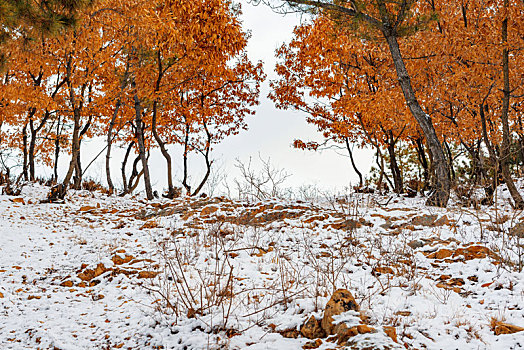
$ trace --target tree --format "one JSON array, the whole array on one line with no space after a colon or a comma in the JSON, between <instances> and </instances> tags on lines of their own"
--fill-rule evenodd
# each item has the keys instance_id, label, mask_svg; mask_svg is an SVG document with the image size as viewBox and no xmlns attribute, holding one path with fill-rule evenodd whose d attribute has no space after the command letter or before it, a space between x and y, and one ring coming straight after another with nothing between
<instances>
[{"instance_id":1,"label":"tree","mask_svg":"<svg viewBox=\"0 0 524 350\"><path fill-rule=\"evenodd\" d=\"M428 205L446 206L449 198L450 191L449 168L440 142L434 127L432 118L423 110L415 93L411 80L399 47L399 38L417 30L426 22L430 14L418 12L416 6L417 2L405 0L397 1L378 0L373 2L367 1L338 1L334 2L329 0L284 0L291 6L308 12L311 8L318 9L338 24L342 28L361 28L355 32L369 35L378 32L388 45L389 52L393 61L400 86L407 106L423 132L433 161L432 166L434 177L433 191L428 200Z\"/></svg>"},{"instance_id":2,"label":"tree","mask_svg":"<svg viewBox=\"0 0 524 350\"><path fill-rule=\"evenodd\" d=\"M278 108L292 108L308 113L307 121L319 129L327 140L332 140L343 145L350 151L349 142L372 146L377 150L377 162L381 171L379 179L379 187L384 174L382 150L385 148L389 155L388 159L394 182L393 187L397 193L403 193L403 183L395 152L395 146L401 137L405 139L411 135L418 134L418 130L411 121L409 113L402 98L402 91L395 82L395 77L392 71L393 62L387 52L387 48L374 42L357 39L351 32L338 27L329 19L320 15L310 24L303 24L295 29L295 35L291 42L277 50L277 55L281 60L277 65L278 80L271 82L273 92L269 95L276 103ZM319 146L297 140L294 145L299 148L315 149Z\"/></svg>"}]
</instances>

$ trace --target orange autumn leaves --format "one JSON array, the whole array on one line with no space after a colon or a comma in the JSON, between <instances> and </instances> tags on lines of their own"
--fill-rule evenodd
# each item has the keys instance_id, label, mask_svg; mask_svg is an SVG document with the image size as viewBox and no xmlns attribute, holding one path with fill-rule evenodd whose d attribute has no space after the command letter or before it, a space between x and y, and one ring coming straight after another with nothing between
<instances>
[{"instance_id":1,"label":"orange autumn leaves","mask_svg":"<svg viewBox=\"0 0 524 350\"><path fill-rule=\"evenodd\" d=\"M480 105L486 110L489 138L495 143L499 142L501 133L499 121L503 86L502 61L502 48L509 48L511 87L512 92L510 122L513 132L522 134L521 118L523 101L524 51L524 3L513 0L509 0L508 11L504 10L503 1L473 1L418 2L413 9L419 19L407 27L404 35L400 40L401 50L418 97L424 110L431 116L440 139L456 144L476 142L481 136ZM273 91L271 97L279 108L291 108L306 112L308 122L316 125L326 138L340 141L345 138L365 144L377 142L386 145L388 132L404 140L419 139L421 134L406 106L386 44L368 28L358 28L321 13L310 22L296 27L292 41L277 50L279 61L277 68L279 78L272 82ZM501 24L506 15L509 23L507 44L501 41ZM298 140L295 145L301 148L313 148Z\"/></svg>"},{"instance_id":2,"label":"orange autumn leaves","mask_svg":"<svg viewBox=\"0 0 524 350\"><path fill-rule=\"evenodd\" d=\"M151 135L152 118L155 113L158 133L166 143L184 143L186 130L189 130L191 143L188 147L189 152L204 145L210 147L247 126L243 118L254 113L254 108L258 103L260 84L265 77L260 63L254 64L246 57L247 34L242 28L239 18L240 12L231 2L222 0L180 1L99 0L92 6L83 10L78 26L53 37L21 38L5 44L9 65L4 74L0 95L4 136L24 154L28 152L28 143L33 139L36 144L35 155L39 154L49 165L53 160L53 143L59 136L73 158L78 158L82 139L109 134L112 141L126 144L136 139L135 100L141 103L141 119L145 126L147 148L159 147ZM82 175L80 164L71 165L78 177ZM30 124L43 127L34 133L28 132ZM57 124L62 124L63 134L57 135Z\"/></svg>"}]
</instances>

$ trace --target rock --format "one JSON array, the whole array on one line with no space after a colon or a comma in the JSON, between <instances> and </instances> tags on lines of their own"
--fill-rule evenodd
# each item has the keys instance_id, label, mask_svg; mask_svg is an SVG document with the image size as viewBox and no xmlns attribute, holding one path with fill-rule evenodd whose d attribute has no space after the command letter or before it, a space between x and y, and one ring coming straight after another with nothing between
<instances>
[{"instance_id":1,"label":"rock","mask_svg":"<svg viewBox=\"0 0 524 350\"><path fill-rule=\"evenodd\" d=\"M507 334L511 334L519 332L524 331L524 327L521 327L501 322L497 322L494 328L494 331L495 335Z\"/></svg>"},{"instance_id":2,"label":"rock","mask_svg":"<svg viewBox=\"0 0 524 350\"><path fill-rule=\"evenodd\" d=\"M160 227L160 226L156 220L149 220L151 221L147 221L138 229L142 230L147 229L151 229Z\"/></svg>"},{"instance_id":3,"label":"rock","mask_svg":"<svg viewBox=\"0 0 524 350\"><path fill-rule=\"evenodd\" d=\"M509 229L509 235L516 236L519 238L524 238L524 221L517 223L515 226Z\"/></svg>"},{"instance_id":4,"label":"rock","mask_svg":"<svg viewBox=\"0 0 524 350\"><path fill-rule=\"evenodd\" d=\"M110 270L110 269L106 268L102 263L99 263L95 269L87 269L80 273L78 275L79 278L84 281L91 281L92 279L97 277Z\"/></svg>"},{"instance_id":5,"label":"rock","mask_svg":"<svg viewBox=\"0 0 524 350\"><path fill-rule=\"evenodd\" d=\"M420 226L436 227L437 226L449 225L449 220L447 216L448 215L443 215L443 216L439 218L438 215L434 214L436 215L426 215L418 216L414 217L411 221L411 224Z\"/></svg>"},{"instance_id":6,"label":"rock","mask_svg":"<svg viewBox=\"0 0 524 350\"><path fill-rule=\"evenodd\" d=\"M405 310L401 310L403 311L399 311L395 312L395 315L401 316L405 316L406 317L411 315L412 314L411 311Z\"/></svg>"},{"instance_id":7,"label":"rock","mask_svg":"<svg viewBox=\"0 0 524 350\"><path fill-rule=\"evenodd\" d=\"M305 322L302 326L300 330L301 335L309 339L323 338L326 335L320 324L320 320L318 320L313 316L311 316L308 321Z\"/></svg>"},{"instance_id":8,"label":"rock","mask_svg":"<svg viewBox=\"0 0 524 350\"><path fill-rule=\"evenodd\" d=\"M496 260L500 260L500 257L496 254L492 252L489 248L482 246L477 245L473 245L466 248L460 248L456 250L454 256L462 255L466 261L474 259L482 259L488 257L488 256Z\"/></svg>"},{"instance_id":9,"label":"rock","mask_svg":"<svg viewBox=\"0 0 524 350\"><path fill-rule=\"evenodd\" d=\"M11 202L16 203L20 203L25 205L25 202L23 198L19 197L17 198L9 199Z\"/></svg>"},{"instance_id":10,"label":"rock","mask_svg":"<svg viewBox=\"0 0 524 350\"><path fill-rule=\"evenodd\" d=\"M83 206L78 210L81 212L86 212L91 211L97 209L97 207L95 206Z\"/></svg>"},{"instance_id":11,"label":"rock","mask_svg":"<svg viewBox=\"0 0 524 350\"><path fill-rule=\"evenodd\" d=\"M453 251L452 251L448 249L441 249L436 252L429 254L427 257L431 259L444 259L453 256Z\"/></svg>"},{"instance_id":12,"label":"rock","mask_svg":"<svg viewBox=\"0 0 524 350\"><path fill-rule=\"evenodd\" d=\"M348 290L344 289L339 289L335 291L331 298L326 305L323 318L321 322L321 328L325 331L326 335L332 335L334 327L333 322L333 316L341 314L347 311L359 311L359 308L353 296Z\"/></svg>"},{"instance_id":13,"label":"rock","mask_svg":"<svg viewBox=\"0 0 524 350\"><path fill-rule=\"evenodd\" d=\"M338 327L337 336L337 344L341 345L345 345L347 343L348 339L355 336L359 334L357 327L348 328L345 324L342 324L343 327Z\"/></svg>"},{"instance_id":14,"label":"rock","mask_svg":"<svg viewBox=\"0 0 524 350\"><path fill-rule=\"evenodd\" d=\"M294 329L288 329L281 331L277 331L283 336L281 337L287 338L291 338L296 339L300 333L299 332L298 330Z\"/></svg>"},{"instance_id":15,"label":"rock","mask_svg":"<svg viewBox=\"0 0 524 350\"><path fill-rule=\"evenodd\" d=\"M448 225L450 224L449 217L448 219L447 215L444 215L441 217L432 224L432 226L441 226Z\"/></svg>"},{"instance_id":16,"label":"rock","mask_svg":"<svg viewBox=\"0 0 524 350\"><path fill-rule=\"evenodd\" d=\"M392 326L384 326L383 328L385 333L395 342L398 343L398 339L397 335L396 328Z\"/></svg>"},{"instance_id":17,"label":"rock","mask_svg":"<svg viewBox=\"0 0 524 350\"><path fill-rule=\"evenodd\" d=\"M212 206L207 206L201 209L200 216L208 216L216 212L219 208L218 206L210 205Z\"/></svg>"},{"instance_id":18,"label":"rock","mask_svg":"<svg viewBox=\"0 0 524 350\"><path fill-rule=\"evenodd\" d=\"M130 255L126 255L123 259L122 257L118 255L114 255L111 259L115 265L120 265L128 263L132 260L134 259L134 257Z\"/></svg>"},{"instance_id":19,"label":"rock","mask_svg":"<svg viewBox=\"0 0 524 350\"><path fill-rule=\"evenodd\" d=\"M73 282L69 280L67 281L63 282L59 285L61 286L66 287L73 287Z\"/></svg>"},{"instance_id":20,"label":"rock","mask_svg":"<svg viewBox=\"0 0 524 350\"><path fill-rule=\"evenodd\" d=\"M367 325L361 324L363 325L359 325L356 327L359 334L374 333L376 332L376 329Z\"/></svg>"},{"instance_id":21,"label":"rock","mask_svg":"<svg viewBox=\"0 0 524 350\"><path fill-rule=\"evenodd\" d=\"M337 230L345 230L350 231L362 227L362 224L358 221L350 219L328 225L330 227Z\"/></svg>"},{"instance_id":22,"label":"rock","mask_svg":"<svg viewBox=\"0 0 524 350\"><path fill-rule=\"evenodd\" d=\"M385 223L380 225L380 227L385 229L389 229L393 227L393 222L389 220L385 220L387 221Z\"/></svg>"},{"instance_id":23,"label":"rock","mask_svg":"<svg viewBox=\"0 0 524 350\"><path fill-rule=\"evenodd\" d=\"M418 216L414 217L411 221L411 225L412 224L416 226L432 226L434 222L438 219L438 216L436 215L421 215L423 216Z\"/></svg>"},{"instance_id":24,"label":"rock","mask_svg":"<svg viewBox=\"0 0 524 350\"><path fill-rule=\"evenodd\" d=\"M138 278L148 278L146 279L155 278L159 273L160 272L149 271L140 271L138 274Z\"/></svg>"},{"instance_id":25,"label":"rock","mask_svg":"<svg viewBox=\"0 0 524 350\"><path fill-rule=\"evenodd\" d=\"M323 342L322 341L321 339L317 339L314 341L308 342L301 347L304 349L316 349L321 346Z\"/></svg>"},{"instance_id":26,"label":"rock","mask_svg":"<svg viewBox=\"0 0 524 350\"><path fill-rule=\"evenodd\" d=\"M415 249L423 247L426 243L425 241L421 240L413 240L409 242L408 245L410 248Z\"/></svg>"}]
</instances>

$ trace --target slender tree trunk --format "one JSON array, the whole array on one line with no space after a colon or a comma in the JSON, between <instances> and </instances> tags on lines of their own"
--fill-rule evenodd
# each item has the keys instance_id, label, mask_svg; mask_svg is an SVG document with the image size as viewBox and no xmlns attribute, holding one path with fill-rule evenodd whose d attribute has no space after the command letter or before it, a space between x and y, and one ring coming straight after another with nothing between
<instances>
[{"instance_id":1,"label":"slender tree trunk","mask_svg":"<svg viewBox=\"0 0 524 350\"><path fill-rule=\"evenodd\" d=\"M74 123L72 139L72 152L71 159L68 170L64 179L62 183L65 188L67 188L71 181L74 171L76 167L76 163L78 159L78 155L80 150L79 144L80 124L80 112L78 108L74 108L74 113L73 111L74 119Z\"/></svg>"},{"instance_id":2,"label":"slender tree trunk","mask_svg":"<svg viewBox=\"0 0 524 350\"><path fill-rule=\"evenodd\" d=\"M403 192L403 185L402 176L396 159L395 148L395 141L391 131L389 131L388 138L388 142L387 147L389 155L390 167L392 173L394 184L394 189L395 193L400 194Z\"/></svg>"},{"instance_id":3,"label":"slender tree trunk","mask_svg":"<svg viewBox=\"0 0 524 350\"><path fill-rule=\"evenodd\" d=\"M28 171L28 155L27 134L27 124L25 124L22 130L23 140L23 172L24 180L27 181L29 180Z\"/></svg>"},{"instance_id":4,"label":"slender tree trunk","mask_svg":"<svg viewBox=\"0 0 524 350\"><path fill-rule=\"evenodd\" d=\"M348 152L352 166L354 170L357 174L359 178L359 187L363 187L363 178L362 174L356 166L353 155L353 153L350 146L348 138L346 136L345 140L346 150L347 148Z\"/></svg>"},{"instance_id":5,"label":"slender tree trunk","mask_svg":"<svg viewBox=\"0 0 524 350\"><path fill-rule=\"evenodd\" d=\"M57 125L55 143L55 152L54 167L53 177L54 175L53 182L56 184L58 181L58 163L60 152L60 147L61 127L61 120L60 115L58 118Z\"/></svg>"},{"instance_id":6,"label":"slender tree trunk","mask_svg":"<svg viewBox=\"0 0 524 350\"><path fill-rule=\"evenodd\" d=\"M132 193L135 190L139 183L140 179L143 175L144 173L143 169L139 172L138 173L137 167L140 160L140 156L136 157L133 163L131 176L130 176L127 187L128 191L128 193Z\"/></svg>"},{"instance_id":7,"label":"slender tree trunk","mask_svg":"<svg viewBox=\"0 0 524 350\"><path fill-rule=\"evenodd\" d=\"M156 98L153 103L152 128L152 132L155 139L160 149L162 154L166 161L167 169L168 194L162 195L167 198L173 199L175 196L175 192L173 183L172 168L172 159L166 147L166 144L159 135L157 131L158 111L158 101ZM164 73L164 68L162 63L162 59L160 51L158 49L157 54L157 68L158 72L157 79L155 85L155 92L158 92L160 90L160 86Z\"/></svg>"},{"instance_id":8,"label":"slender tree trunk","mask_svg":"<svg viewBox=\"0 0 524 350\"><path fill-rule=\"evenodd\" d=\"M428 162L425 151L424 150L424 146L421 138L416 138L414 142L415 142L415 147L417 152L417 156L420 163L423 169L423 174L424 184L423 189L424 191L427 187L429 183L429 167Z\"/></svg>"},{"instance_id":9,"label":"slender tree trunk","mask_svg":"<svg viewBox=\"0 0 524 350\"><path fill-rule=\"evenodd\" d=\"M110 167L110 163L113 137L112 133L115 125L117 116L121 106L121 99L119 96L115 105L115 109L111 120L108 129L106 141L107 141L107 145L105 165L106 171L106 178L108 185L109 192L113 193L114 189L114 185L112 181ZM126 62L126 68L123 75L122 80L120 87L120 93L122 94L125 88L127 87L129 78L130 61L129 56Z\"/></svg>"},{"instance_id":10,"label":"slender tree trunk","mask_svg":"<svg viewBox=\"0 0 524 350\"><path fill-rule=\"evenodd\" d=\"M81 144L84 136L90 128L93 116L90 116L87 122L81 130L79 135L78 142L78 149L77 158L75 164L74 189L80 190L81 188L83 176L83 172L81 162Z\"/></svg>"},{"instance_id":11,"label":"slender tree trunk","mask_svg":"<svg viewBox=\"0 0 524 350\"><path fill-rule=\"evenodd\" d=\"M479 108L479 114L481 119L482 133L484 142L488 151L493 174L491 178L492 182L490 186L492 190L486 191L487 198L490 203L493 201L493 195L498 185L499 163L497 155L494 148L489 139L487 131L487 126L485 114L484 110L484 106L482 103ZM491 196L488 195L491 194Z\"/></svg>"},{"instance_id":12,"label":"slender tree trunk","mask_svg":"<svg viewBox=\"0 0 524 350\"><path fill-rule=\"evenodd\" d=\"M136 93L134 97L135 107L135 112L136 134L137 142L139 153L140 158L142 163L142 167L144 172L144 183L146 192L146 196L148 200L154 199L154 196L151 184L148 162L146 155L145 143L144 138L144 125L142 119L142 109L141 102Z\"/></svg>"},{"instance_id":13,"label":"slender tree trunk","mask_svg":"<svg viewBox=\"0 0 524 350\"><path fill-rule=\"evenodd\" d=\"M42 119L37 127L35 129L33 119L31 119L29 124L31 136L29 147L29 173L31 181L35 181L35 156L36 142L38 134L43 127L44 127L48 120L50 116L50 111L45 111ZM34 108L32 112L32 116L36 114L36 109Z\"/></svg>"},{"instance_id":14,"label":"slender tree trunk","mask_svg":"<svg viewBox=\"0 0 524 350\"><path fill-rule=\"evenodd\" d=\"M162 195L167 198L173 199L175 196L175 191L173 183L172 168L172 159L168 151L167 152L166 144L159 135L157 131L157 122L158 106L158 102L154 101L153 105L152 128L152 132L155 139L160 149L162 154L166 161L167 169L168 194Z\"/></svg>"},{"instance_id":15,"label":"slender tree trunk","mask_svg":"<svg viewBox=\"0 0 524 350\"><path fill-rule=\"evenodd\" d=\"M31 119L29 123L29 127L31 136L29 146L29 153L28 151L29 159L29 173L30 179L31 181L35 181L35 154L36 142L37 132L34 127L33 120Z\"/></svg>"},{"instance_id":16,"label":"slender tree trunk","mask_svg":"<svg viewBox=\"0 0 524 350\"><path fill-rule=\"evenodd\" d=\"M447 157L449 165L451 181L453 182L456 180L456 176L455 171L453 165L453 156L450 148L449 145L445 140L443 143L447 154Z\"/></svg>"},{"instance_id":17,"label":"slender tree trunk","mask_svg":"<svg viewBox=\"0 0 524 350\"><path fill-rule=\"evenodd\" d=\"M184 144L183 163L183 179L182 183L188 195L191 195L191 186L187 183L188 177L188 165L189 141L189 135L190 127L186 117L185 120L186 125L185 134Z\"/></svg>"},{"instance_id":18,"label":"slender tree trunk","mask_svg":"<svg viewBox=\"0 0 524 350\"><path fill-rule=\"evenodd\" d=\"M123 183L123 193L126 194L128 193L128 188L126 174L126 168L129 156L132 149L135 143L133 140L128 146L122 163L121 170L122 177Z\"/></svg>"},{"instance_id":19,"label":"slender tree trunk","mask_svg":"<svg viewBox=\"0 0 524 350\"><path fill-rule=\"evenodd\" d=\"M430 116L423 111L417 99L412 86L411 81L403 60L398 43L397 37L391 31L386 29L383 33L388 44L398 77L407 105L423 132L427 142L433 161L432 168L434 177L433 192L428 199L427 204L435 206L445 207L449 199L450 191L449 168L440 142L436 133Z\"/></svg>"},{"instance_id":20,"label":"slender tree trunk","mask_svg":"<svg viewBox=\"0 0 524 350\"><path fill-rule=\"evenodd\" d=\"M502 61L503 80L504 84L501 116L502 128L502 146L500 152L501 158L500 165L503 179L514 201L515 208L524 209L524 201L512 179L509 166L510 156L510 150L511 138L508 120L509 116L510 96L511 92L510 88L509 71L509 50L506 46L503 48ZM505 17L502 23L502 43L507 46L508 34L508 23L507 12L509 4L509 0L504 0L504 11L506 12Z\"/></svg>"},{"instance_id":21,"label":"slender tree trunk","mask_svg":"<svg viewBox=\"0 0 524 350\"><path fill-rule=\"evenodd\" d=\"M107 144L105 164L106 175L106 179L108 184L108 188L111 194L114 190L114 185L111 178L110 165L111 154L112 138L112 133L116 120L119 108L120 108L120 100L118 100L116 104L114 112L108 128L107 136L106 140Z\"/></svg>"},{"instance_id":22,"label":"slender tree trunk","mask_svg":"<svg viewBox=\"0 0 524 350\"><path fill-rule=\"evenodd\" d=\"M204 157L206 165L206 173L203 178L199 185L198 185L196 189L191 195L192 196L196 196L201 190L207 181L209 177L211 171L211 167L213 162L210 160L209 155L211 147L212 136L207 127L207 125L205 121L203 123L204 128L206 132L207 139L206 143L205 150L201 151L201 152Z\"/></svg>"}]
</instances>

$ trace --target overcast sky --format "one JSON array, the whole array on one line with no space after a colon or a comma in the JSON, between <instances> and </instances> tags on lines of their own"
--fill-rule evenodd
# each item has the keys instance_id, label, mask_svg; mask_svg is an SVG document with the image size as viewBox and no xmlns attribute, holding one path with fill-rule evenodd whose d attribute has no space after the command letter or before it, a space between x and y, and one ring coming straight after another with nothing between
<instances>
[{"instance_id":1,"label":"overcast sky","mask_svg":"<svg viewBox=\"0 0 524 350\"><path fill-rule=\"evenodd\" d=\"M322 189L334 190L358 183L358 178L351 166L348 158L337 154L331 150L319 152L296 150L291 146L294 139L322 141L322 135L305 122L305 115L298 112L277 110L267 96L269 89L269 80L277 78L274 69L276 60L274 56L275 51L281 44L290 40L294 26L300 23L300 17L294 14L282 15L275 13L268 7L263 5L255 6L245 0L241 0L243 12L242 19L244 28L250 31L252 35L248 45L248 55L252 61L263 61L268 80L264 82L256 115L247 119L249 129L226 139L214 151L214 158L222 171L231 179L239 175L234 166L236 158L245 163L252 157L254 168L260 167L259 154L263 159L271 158L271 162L275 167L284 169L290 176L286 182L287 186L315 185ZM152 176L155 187L159 191L165 184L165 163L159 152L154 152L151 157ZM372 160L372 151L355 149L356 160L361 171L367 173ZM97 142L86 142L83 146L83 162L84 166L100 151L102 146ZM99 161L90 167L88 174L105 182L103 160L101 156ZM112 170L113 176L117 182L120 178L120 169L121 153L116 149ZM175 163L174 168L176 180L181 181L181 155L178 150L173 149ZM199 165L196 160L191 162L193 174L202 172L198 170ZM62 162L67 161L63 156Z\"/></svg>"}]
</instances>

